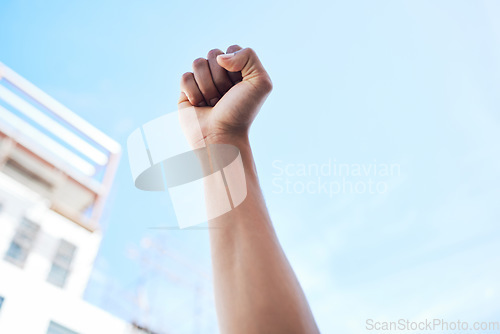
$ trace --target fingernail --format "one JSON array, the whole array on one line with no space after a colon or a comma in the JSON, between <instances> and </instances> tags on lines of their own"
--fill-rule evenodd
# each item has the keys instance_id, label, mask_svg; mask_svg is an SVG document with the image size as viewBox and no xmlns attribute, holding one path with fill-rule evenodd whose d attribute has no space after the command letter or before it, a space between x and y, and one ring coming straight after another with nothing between
<instances>
[{"instance_id":1,"label":"fingernail","mask_svg":"<svg viewBox=\"0 0 500 334\"><path fill-rule=\"evenodd\" d=\"M219 100L219 98L214 98L210 100L210 104L211 106L215 106L216 104Z\"/></svg>"},{"instance_id":2,"label":"fingernail","mask_svg":"<svg viewBox=\"0 0 500 334\"><path fill-rule=\"evenodd\" d=\"M201 101L201 102L197 104L197 107L202 107L207 106L206 102L205 101Z\"/></svg>"},{"instance_id":3,"label":"fingernail","mask_svg":"<svg viewBox=\"0 0 500 334\"><path fill-rule=\"evenodd\" d=\"M230 53L226 54L222 54L217 56L221 58L223 59L227 59L231 58L236 54L234 53Z\"/></svg>"}]
</instances>

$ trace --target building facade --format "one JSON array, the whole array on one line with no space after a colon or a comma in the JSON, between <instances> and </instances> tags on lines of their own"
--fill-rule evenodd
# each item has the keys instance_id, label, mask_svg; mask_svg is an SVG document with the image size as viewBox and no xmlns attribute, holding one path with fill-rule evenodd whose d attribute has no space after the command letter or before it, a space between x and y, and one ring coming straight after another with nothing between
<instances>
[{"instance_id":1,"label":"building facade","mask_svg":"<svg viewBox=\"0 0 500 334\"><path fill-rule=\"evenodd\" d=\"M0 333L12 334L117 333L134 333L131 325L88 303L82 299L102 237L99 222L113 179L120 156L120 145L4 65L0 63Z\"/></svg>"}]
</instances>

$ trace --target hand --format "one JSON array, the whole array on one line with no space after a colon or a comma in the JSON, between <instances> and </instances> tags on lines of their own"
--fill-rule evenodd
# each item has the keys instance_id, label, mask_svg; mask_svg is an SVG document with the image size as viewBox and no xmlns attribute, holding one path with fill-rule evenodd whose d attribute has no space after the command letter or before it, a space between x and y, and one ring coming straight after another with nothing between
<instances>
[{"instance_id":1,"label":"hand","mask_svg":"<svg viewBox=\"0 0 500 334\"><path fill-rule=\"evenodd\" d=\"M204 141L211 143L231 143L247 136L249 127L272 88L271 80L254 51L249 48L242 48L236 45L228 47L226 55L220 50L214 49L209 52L206 59L198 58L193 63L193 72L185 72L181 80L181 94L178 104L180 115L182 115L182 109L194 107L198 118ZM190 135L188 130L186 136Z\"/></svg>"}]
</instances>

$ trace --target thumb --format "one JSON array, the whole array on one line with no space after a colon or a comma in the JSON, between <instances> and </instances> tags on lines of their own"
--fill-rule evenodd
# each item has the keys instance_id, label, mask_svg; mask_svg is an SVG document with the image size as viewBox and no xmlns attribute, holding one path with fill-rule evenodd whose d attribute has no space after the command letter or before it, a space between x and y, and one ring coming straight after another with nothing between
<instances>
[{"instance_id":1,"label":"thumb","mask_svg":"<svg viewBox=\"0 0 500 334\"><path fill-rule=\"evenodd\" d=\"M254 50L250 48L245 48L235 52L217 56L217 63L229 72L241 72L243 81L250 80L259 86L261 86L267 90L271 90L271 81L267 73Z\"/></svg>"}]
</instances>

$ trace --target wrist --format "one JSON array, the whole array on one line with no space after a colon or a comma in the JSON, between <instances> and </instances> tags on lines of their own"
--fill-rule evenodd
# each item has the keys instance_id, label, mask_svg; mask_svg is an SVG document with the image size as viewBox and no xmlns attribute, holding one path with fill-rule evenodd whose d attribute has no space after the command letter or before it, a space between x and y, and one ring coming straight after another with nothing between
<instances>
[{"instance_id":1,"label":"wrist","mask_svg":"<svg viewBox=\"0 0 500 334\"><path fill-rule=\"evenodd\" d=\"M227 144L236 146L240 149L249 145L248 131L244 131L236 133L211 133L204 137L205 145L216 144Z\"/></svg>"},{"instance_id":2,"label":"wrist","mask_svg":"<svg viewBox=\"0 0 500 334\"><path fill-rule=\"evenodd\" d=\"M248 182L252 182L257 180L257 173L249 140L248 131L244 131L236 133L220 133L208 135L204 139L207 146L214 144L222 144L231 145L237 147L240 153L244 168L244 171Z\"/></svg>"}]
</instances>

